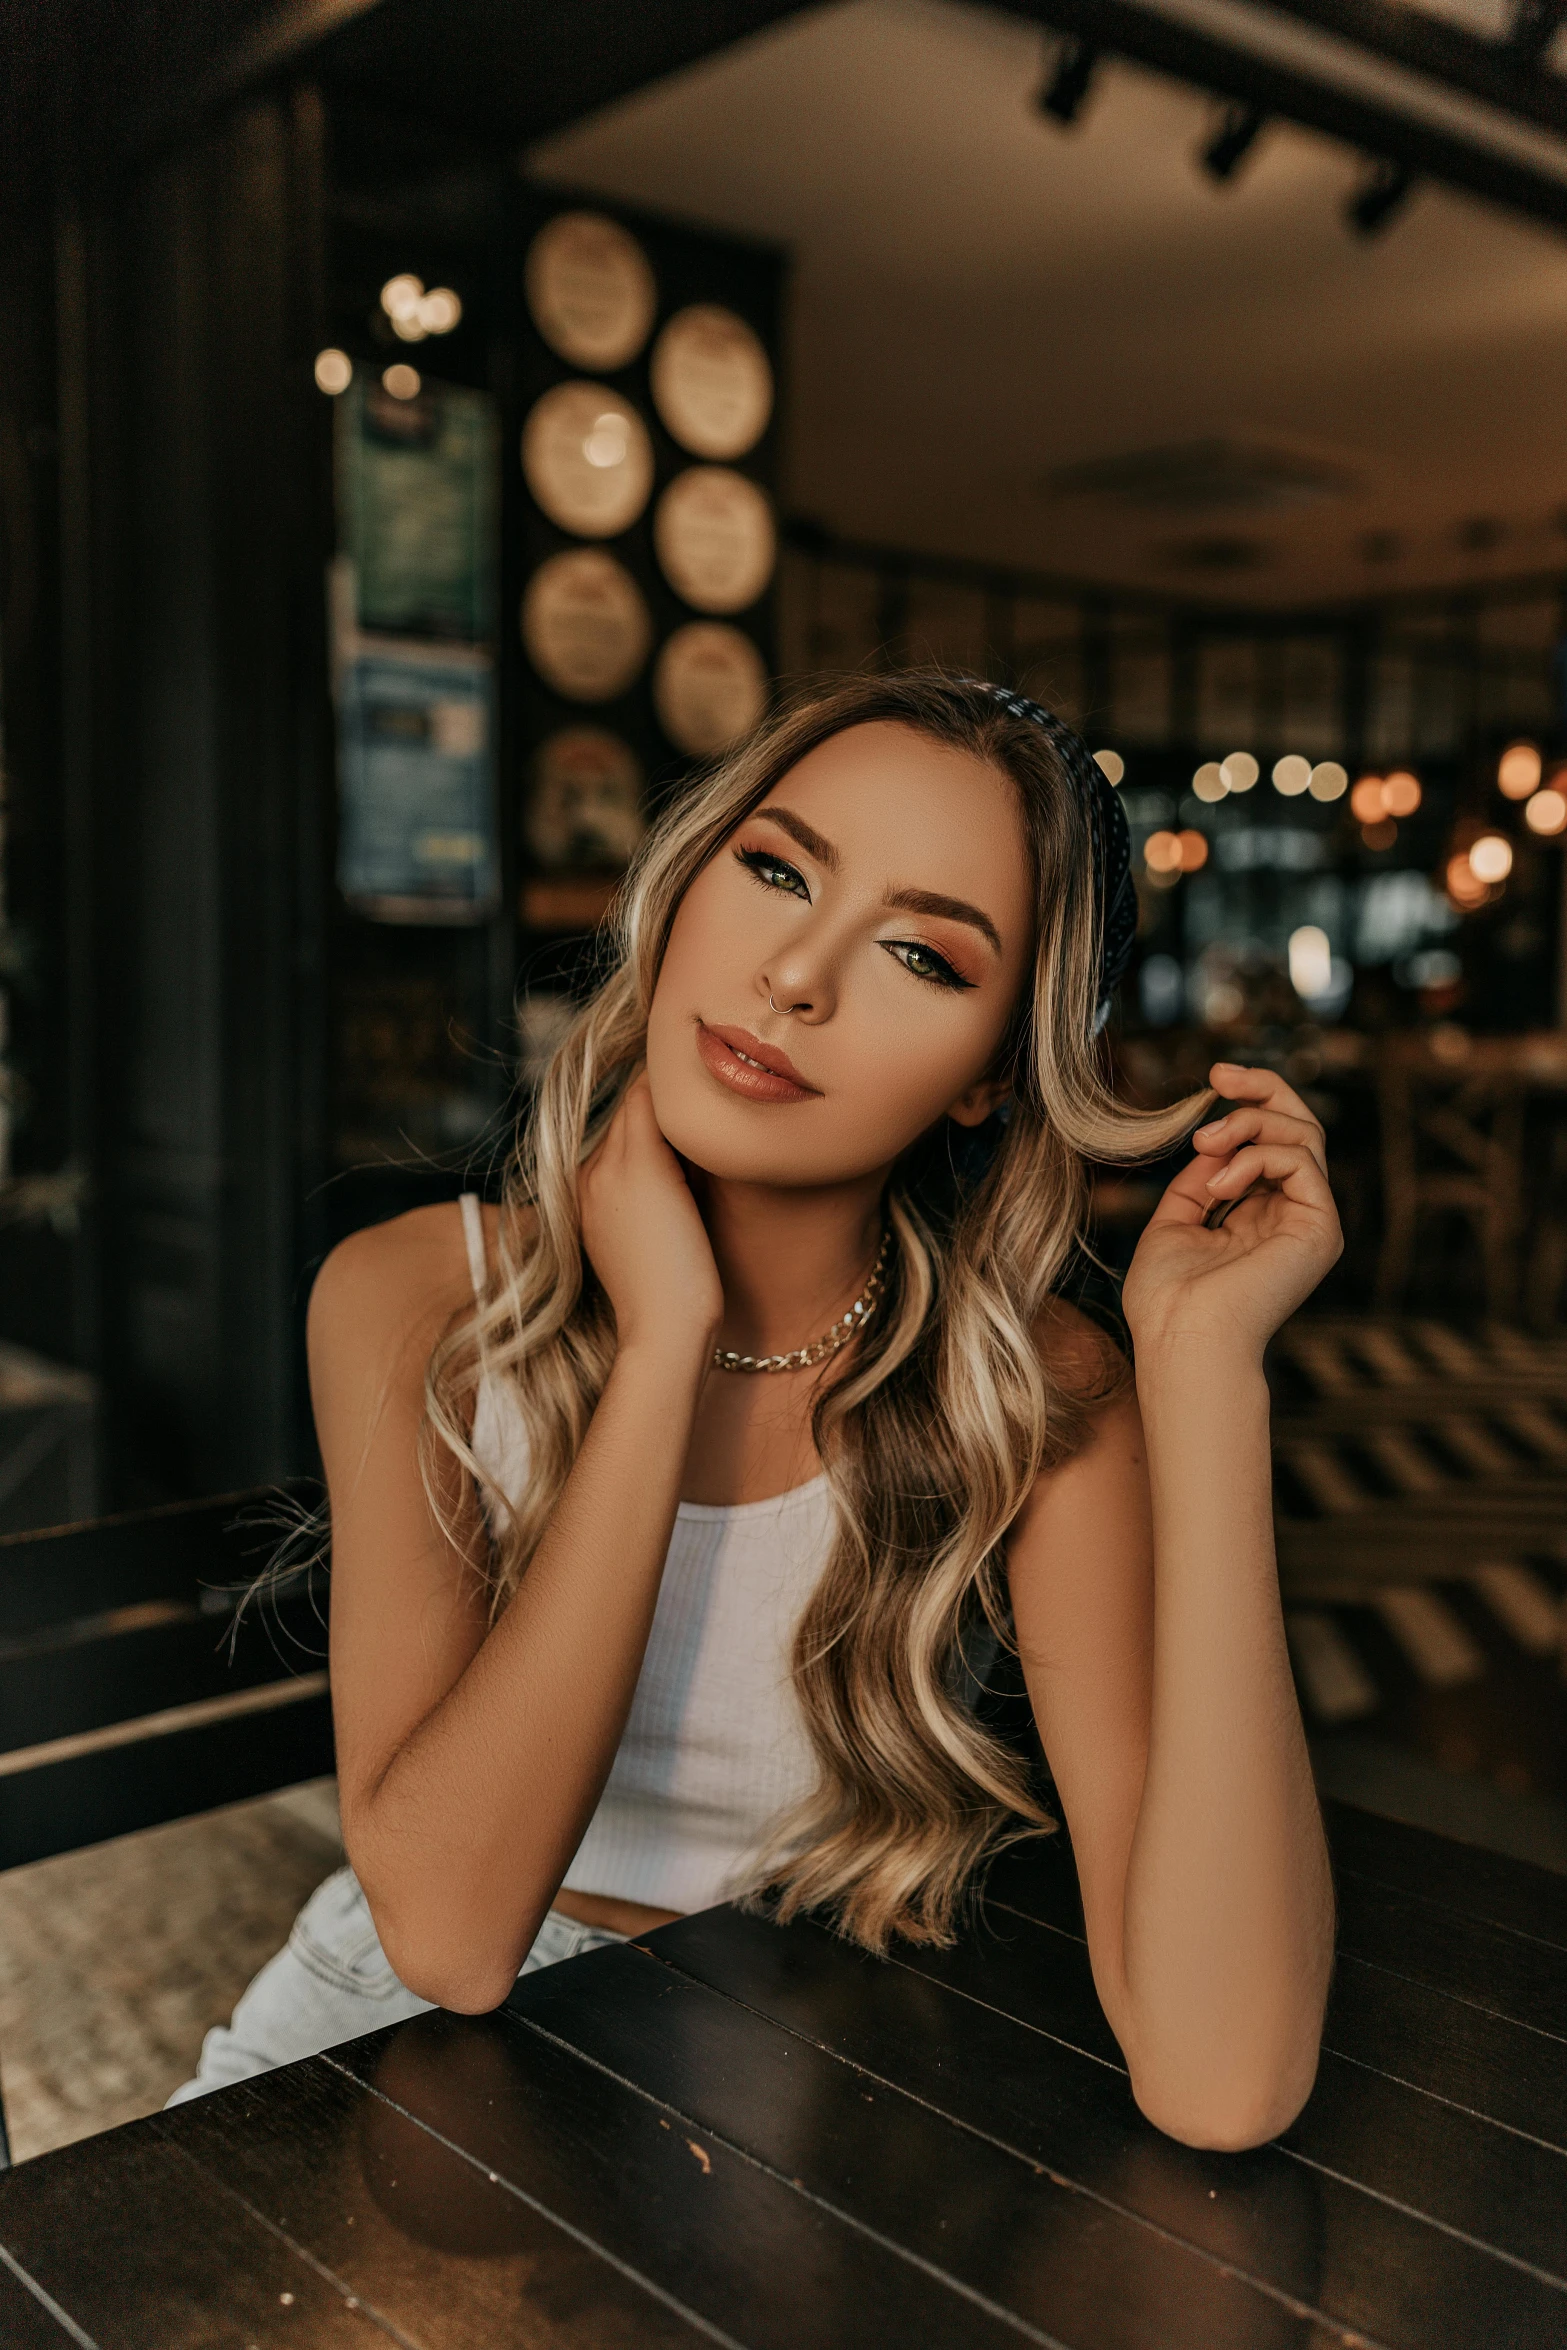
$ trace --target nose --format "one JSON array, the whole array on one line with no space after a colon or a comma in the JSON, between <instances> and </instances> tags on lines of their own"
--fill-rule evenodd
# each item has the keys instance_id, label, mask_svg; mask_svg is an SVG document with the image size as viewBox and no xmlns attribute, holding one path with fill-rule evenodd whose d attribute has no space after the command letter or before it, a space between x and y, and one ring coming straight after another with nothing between
<instances>
[{"instance_id":1,"label":"nose","mask_svg":"<svg viewBox=\"0 0 1567 2350\"><path fill-rule=\"evenodd\" d=\"M803 941L797 941L770 959L756 974L756 988L772 1012L814 1023L826 1017L831 1008L833 993L832 980L823 958L813 954Z\"/></svg>"}]
</instances>

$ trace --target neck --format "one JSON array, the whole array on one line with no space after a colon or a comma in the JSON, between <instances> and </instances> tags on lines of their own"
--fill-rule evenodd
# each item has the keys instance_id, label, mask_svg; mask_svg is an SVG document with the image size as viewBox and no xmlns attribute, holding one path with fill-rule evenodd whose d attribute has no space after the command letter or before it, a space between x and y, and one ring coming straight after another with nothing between
<instances>
[{"instance_id":1,"label":"neck","mask_svg":"<svg viewBox=\"0 0 1567 2350\"><path fill-rule=\"evenodd\" d=\"M881 1169L853 1182L819 1189L782 1189L721 1179L688 1167L688 1175L704 1219L724 1289L725 1311L717 1345L754 1356L789 1352L815 1342L858 1295L870 1273L881 1231L880 1201L887 1171Z\"/></svg>"}]
</instances>

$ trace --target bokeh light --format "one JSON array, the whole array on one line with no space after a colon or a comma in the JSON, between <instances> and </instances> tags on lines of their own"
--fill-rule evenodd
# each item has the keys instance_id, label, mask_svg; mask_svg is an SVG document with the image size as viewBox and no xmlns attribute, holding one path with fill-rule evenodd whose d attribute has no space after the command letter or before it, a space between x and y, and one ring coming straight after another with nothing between
<instances>
[{"instance_id":1,"label":"bokeh light","mask_svg":"<svg viewBox=\"0 0 1567 2350\"><path fill-rule=\"evenodd\" d=\"M1366 775L1358 779L1350 796L1351 811L1356 820L1365 825L1375 824L1387 813L1383 779L1374 775Z\"/></svg>"},{"instance_id":2,"label":"bokeh light","mask_svg":"<svg viewBox=\"0 0 1567 2350\"><path fill-rule=\"evenodd\" d=\"M1216 762L1207 762L1196 770L1192 779L1192 791L1200 801L1207 803L1217 803L1225 797L1229 789L1221 765Z\"/></svg>"},{"instance_id":3,"label":"bokeh light","mask_svg":"<svg viewBox=\"0 0 1567 2350\"><path fill-rule=\"evenodd\" d=\"M1485 903L1490 894L1488 885L1475 874L1467 854L1460 852L1449 858L1445 871L1445 885L1451 902L1462 911L1470 911Z\"/></svg>"},{"instance_id":4,"label":"bokeh light","mask_svg":"<svg viewBox=\"0 0 1567 2350\"><path fill-rule=\"evenodd\" d=\"M406 363L394 363L385 370L381 378L383 389L393 398L404 401L413 400L419 396L423 383L418 370Z\"/></svg>"},{"instance_id":5,"label":"bokeh light","mask_svg":"<svg viewBox=\"0 0 1567 2350\"><path fill-rule=\"evenodd\" d=\"M328 347L317 354L314 364L314 379L319 391L335 398L347 389L353 378L353 365L347 354L339 348Z\"/></svg>"},{"instance_id":6,"label":"bokeh light","mask_svg":"<svg viewBox=\"0 0 1567 2350\"><path fill-rule=\"evenodd\" d=\"M1236 793L1243 793L1253 788L1259 779L1260 767L1254 756L1245 750L1229 753L1221 763L1220 772L1227 790Z\"/></svg>"},{"instance_id":7,"label":"bokeh light","mask_svg":"<svg viewBox=\"0 0 1567 2350\"><path fill-rule=\"evenodd\" d=\"M1513 800L1527 800L1541 784L1542 762L1539 750L1532 743L1521 741L1506 747L1499 760L1497 776L1498 786L1504 796Z\"/></svg>"},{"instance_id":8,"label":"bokeh light","mask_svg":"<svg viewBox=\"0 0 1567 2350\"><path fill-rule=\"evenodd\" d=\"M1398 830L1397 824L1392 818L1384 816L1376 821L1362 825L1362 840L1365 847L1374 852L1383 852L1391 848L1396 842Z\"/></svg>"},{"instance_id":9,"label":"bokeh light","mask_svg":"<svg viewBox=\"0 0 1567 2350\"><path fill-rule=\"evenodd\" d=\"M1311 763L1303 757L1291 754L1280 758L1275 764L1271 774L1274 786L1283 796L1298 796L1309 788L1312 771Z\"/></svg>"},{"instance_id":10,"label":"bokeh light","mask_svg":"<svg viewBox=\"0 0 1567 2350\"><path fill-rule=\"evenodd\" d=\"M1312 797L1321 802L1330 802L1339 799L1348 787L1348 772L1336 761L1319 762L1309 771L1308 788Z\"/></svg>"},{"instance_id":11,"label":"bokeh light","mask_svg":"<svg viewBox=\"0 0 1567 2350\"><path fill-rule=\"evenodd\" d=\"M1119 786L1125 777L1125 761L1119 753L1109 748L1102 748L1093 754L1094 760L1112 786Z\"/></svg>"},{"instance_id":12,"label":"bokeh light","mask_svg":"<svg viewBox=\"0 0 1567 2350\"><path fill-rule=\"evenodd\" d=\"M1507 839L1498 833L1484 834L1471 845L1468 854L1470 868L1478 880L1487 885L1499 884L1506 879L1513 866L1513 850Z\"/></svg>"},{"instance_id":13,"label":"bokeh light","mask_svg":"<svg viewBox=\"0 0 1567 2350\"><path fill-rule=\"evenodd\" d=\"M1205 835L1194 829L1183 829L1176 837L1178 845L1180 869L1188 873L1197 871L1206 863L1209 853L1209 845Z\"/></svg>"},{"instance_id":14,"label":"bokeh light","mask_svg":"<svg viewBox=\"0 0 1567 2350\"><path fill-rule=\"evenodd\" d=\"M1530 829L1540 836L1552 837L1567 829L1567 798L1556 788L1545 788L1530 798L1525 808L1525 820Z\"/></svg>"},{"instance_id":15,"label":"bokeh light","mask_svg":"<svg viewBox=\"0 0 1567 2350\"><path fill-rule=\"evenodd\" d=\"M1331 993L1333 982L1331 946L1327 933L1319 926L1308 924L1293 930L1288 941L1288 965L1291 984L1302 999L1309 1002Z\"/></svg>"},{"instance_id":16,"label":"bokeh light","mask_svg":"<svg viewBox=\"0 0 1567 2350\"><path fill-rule=\"evenodd\" d=\"M1144 845L1144 861L1151 874L1172 874L1179 871L1182 865L1182 852L1179 836L1168 830L1159 830L1150 835Z\"/></svg>"},{"instance_id":17,"label":"bokeh light","mask_svg":"<svg viewBox=\"0 0 1567 2350\"><path fill-rule=\"evenodd\" d=\"M1387 776L1382 785L1383 806L1388 814L1396 818L1408 818L1418 810L1422 801L1422 788L1417 777L1409 770L1397 770Z\"/></svg>"}]
</instances>

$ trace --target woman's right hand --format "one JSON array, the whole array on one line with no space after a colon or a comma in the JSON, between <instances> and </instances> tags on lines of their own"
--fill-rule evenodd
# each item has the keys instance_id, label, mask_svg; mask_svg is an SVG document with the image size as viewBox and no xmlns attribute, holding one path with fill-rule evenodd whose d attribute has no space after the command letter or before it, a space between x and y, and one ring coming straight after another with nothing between
<instances>
[{"instance_id":1,"label":"woman's right hand","mask_svg":"<svg viewBox=\"0 0 1567 2350\"><path fill-rule=\"evenodd\" d=\"M620 1347L694 1349L703 1357L712 1349L723 1314L723 1289L707 1233L678 1159L657 1124L645 1069L631 1083L600 1145L578 1173L578 1195L584 1248L613 1308Z\"/></svg>"}]
</instances>

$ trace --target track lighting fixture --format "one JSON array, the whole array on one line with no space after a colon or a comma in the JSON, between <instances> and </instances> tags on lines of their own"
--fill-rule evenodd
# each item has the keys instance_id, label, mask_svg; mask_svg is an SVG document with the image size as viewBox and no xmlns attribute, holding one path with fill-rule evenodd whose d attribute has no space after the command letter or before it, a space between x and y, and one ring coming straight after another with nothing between
<instances>
[{"instance_id":1,"label":"track lighting fixture","mask_svg":"<svg viewBox=\"0 0 1567 2350\"><path fill-rule=\"evenodd\" d=\"M1074 122L1088 94L1099 58L1099 51L1089 43L1077 37L1069 37L1053 50L1054 72L1038 92L1037 104L1040 111L1052 116L1065 127Z\"/></svg>"},{"instance_id":2,"label":"track lighting fixture","mask_svg":"<svg viewBox=\"0 0 1567 2350\"><path fill-rule=\"evenodd\" d=\"M1226 107L1208 144L1202 149L1200 159L1205 170L1216 180L1224 182L1231 178L1249 154L1267 118L1261 108L1244 103L1235 103Z\"/></svg>"},{"instance_id":3,"label":"track lighting fixture","mask_svg":"<svg viewBox=\"0 0 1567 2350\"><path fill-rule=\"evenodd\" d=\"M1381 231L1406 200L1413 185L1413 176L1406 166L1382 159L1375 164L1369 177L1346 207L1346 216L1353 228L1362 236L1369 237Z\"/></svg>"}]
</instances>

